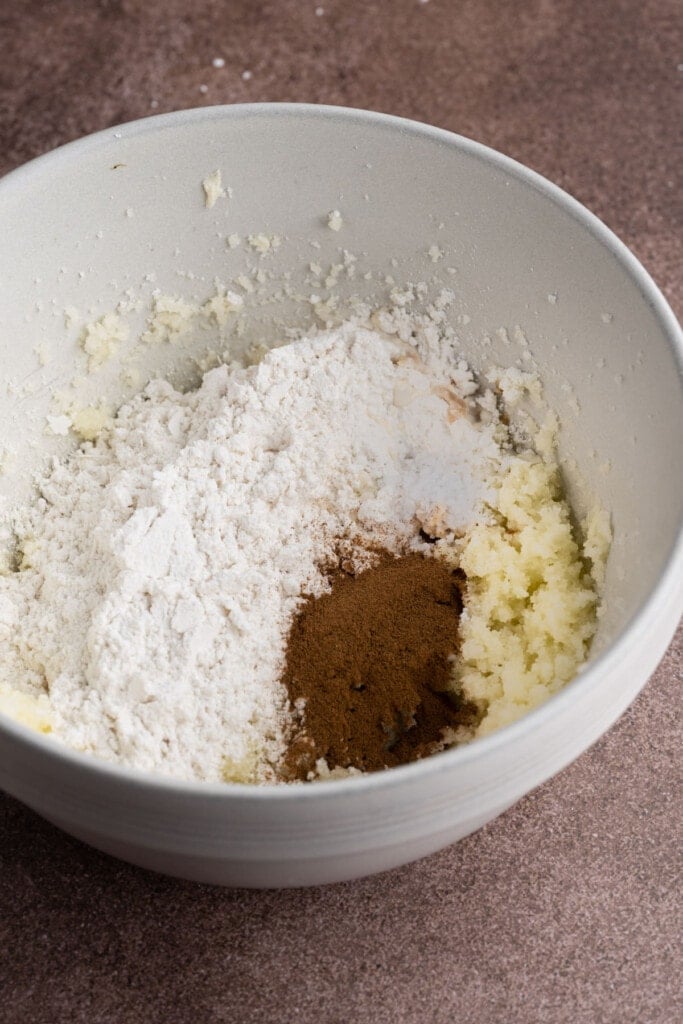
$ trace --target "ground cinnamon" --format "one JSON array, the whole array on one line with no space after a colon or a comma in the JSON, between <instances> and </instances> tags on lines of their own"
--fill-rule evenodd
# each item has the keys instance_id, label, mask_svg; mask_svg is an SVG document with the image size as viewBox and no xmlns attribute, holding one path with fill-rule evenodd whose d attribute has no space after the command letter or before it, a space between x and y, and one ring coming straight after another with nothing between
<instances>
[{"instance_id":1,"label":"ground cinnamon","mask_svg":"<svg viewBox=\"0 0 683 1024\"><path fill-rule=\"evenodd\" d=\"M355 575L349 568L336 567L330 574L331 592L305 601L289 633L284 680L292 703L304 700L303 726L292 739L284 768L288 778L306 779L320 757L329 765L370 771L409 762L438 749L444 730L474 721L474 707L445 692L451 675L450 657L456 652L461 601L458 577L445 563L414 553L396 558L388 552L380 552L374 565Z\"/></svg>"}]
</instances>

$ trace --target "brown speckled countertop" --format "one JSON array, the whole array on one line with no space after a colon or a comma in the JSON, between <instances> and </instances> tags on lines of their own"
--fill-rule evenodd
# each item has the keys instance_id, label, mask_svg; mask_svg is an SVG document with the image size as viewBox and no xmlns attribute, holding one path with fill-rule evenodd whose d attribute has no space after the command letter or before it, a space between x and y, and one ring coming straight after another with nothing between
<instances>
[{"instance_id":1,"label":"brown speckled countertop","mask_svg":"<svg viewBox=\"0 0 683 1024\"><path fill-rule=\"evenodd\" d=\"M155 876L110 859L63 835L9 798L0 795L0 1023L5 1024L219 1024L386 1024L679 1024L683 1003L674 975L681 972L681 691L681 630L642 696L611 732L580 760L475 836L429 859L373 879L317 890L262 893L218 890ZM683 107L683 39L680 0L429 0L188 0L6 1L0 9L0 172L82 134L157 111L249 100L301 100L373 108L445 126L500 149L548 176L584 202L625 240L663 288L679 317L683 311Z\"/></svg>"}]
</instances>

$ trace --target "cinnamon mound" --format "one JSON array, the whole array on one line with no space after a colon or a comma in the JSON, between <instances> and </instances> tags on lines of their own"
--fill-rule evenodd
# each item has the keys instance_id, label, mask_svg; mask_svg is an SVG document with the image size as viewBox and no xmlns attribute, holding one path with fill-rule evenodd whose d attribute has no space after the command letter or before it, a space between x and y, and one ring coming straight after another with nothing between
<instances>
[{"instance_id":1,"label":"cinnamon mound","mask_svg":"<svg viewBox=\"0 0 683 1024\"><path fill-rule=\"evenodd\" d=\"M322 757L329 766L372 771L413 761L442 748L445 732L476 721L475 707L446 692L452 672L449 658L457 651L459 618L462 607L458 575L444 563L415 554L398 557L380 551L374 565L357 574L339 566L330 573L331 592L305 600L290 630L283 678L292 704L303 701L303 725L293 738L284 762L285 778L305 780Z\"/></svg>"}]
</instances>

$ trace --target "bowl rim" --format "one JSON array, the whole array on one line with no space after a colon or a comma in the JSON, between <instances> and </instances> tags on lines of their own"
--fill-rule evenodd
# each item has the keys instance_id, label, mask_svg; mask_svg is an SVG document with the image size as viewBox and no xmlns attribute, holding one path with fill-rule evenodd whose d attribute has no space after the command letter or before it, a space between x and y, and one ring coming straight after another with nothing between
<instances>
[{"instance_id":1,"label":"bowl rim","mask_svg":"<svg viewBox=\"0 0 683 1024\"><path fill-rule=\"evenodd\" d=\"M514 722L470 744L444 751L419 761L378 772L334 780L334 785L288 785L280 783L257 784L186 780L110 762L73 749L0 713L0 739L4 733L46 757L81 770L93 778L141 789L156 789L184 796L223 800L291 801L339 798L385 789L427 776L454 771L508 746L515 746L556 718L614 669L652 621L660 618L660 602L669 600L683 574L683 516L664 568L650 592L618 636L596 659L583 669L555 695ZM444 144L508 174L553 202L589 232L612 255L633 280L659 322L677 363L679 380L683 385L683 331L665 298L645 268L615 233L576 199L542 175L499 151L462 135L418 121L371 110L323 104L266 102L207 106L148 116L98 131L65 144L31 160L0 178L0 201L4 190L24 187L35 173L74 159L101 146L197 121L234 120L244 117L313 117L344 121L355 120ZM679 611L683 614L683 595Z\"/></svg>"}]
</instances>

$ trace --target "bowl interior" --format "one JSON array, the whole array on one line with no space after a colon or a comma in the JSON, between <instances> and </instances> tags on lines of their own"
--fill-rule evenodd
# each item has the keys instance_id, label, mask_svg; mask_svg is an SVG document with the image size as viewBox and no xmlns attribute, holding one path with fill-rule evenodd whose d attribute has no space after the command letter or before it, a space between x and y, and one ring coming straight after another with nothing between
<instances>
[{"instance_id":1,"label":"bowl interior","mask_svg":"<svg viewBox=\"0 0 683 1024\"><path fill-rule=\"evenodd\" d=\"M244 292L235 279L247 273L256 290L244 293L243 333L229 342L236 349L255 341L283 341L286 328L316 324L315 298L326 298L329 266L343 265L331 289L342 303L353 296L381 305L393 287L426 281L432 297L445 287L456 293L449 313L461 338L463 355L478 369L521 362L526 341L543 377L547 398L562 419L561 454L568 484L579 513L596 497L611 511L614 532L597 653L615 638L651 592L676 542L683 505L683 474L671 464L683 431L680 375L665 307L654 305L642 272L619 244L575 203L511 161L446 133L379 115L325 108L266 105L207 109L152 118L75 143L8 176L0 185L2 323L0 413L0 501L6 505L27 497L32 472L48 455L62 451L70 442L46 431L46 415L54 413L55 394L76 384L82 404L107 400L114 408L129 392L116 359L89 375L79 340L83 324L113 310L123 295L133 336L142 328L154 290L188 300L204 300L215 291L215 279ZM218 343L207 329L146 348L143 370L188 380L197 374L197 360ZM201 181L218 168L231 193L207 209ZM262 257L245 239L259 234L282 239L277 250ZM340 231L330 230L327 214L337 208L342 216ZM319 286L311 285L311 263L322 269ZM226 240L233 233L243 241L233 249Z\"/></svg>"}]
</instances>

